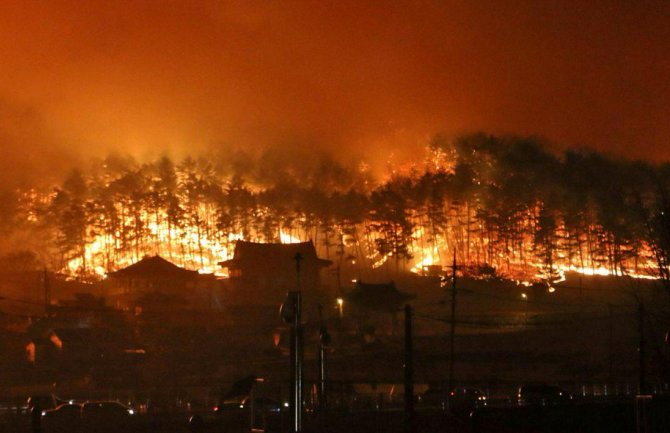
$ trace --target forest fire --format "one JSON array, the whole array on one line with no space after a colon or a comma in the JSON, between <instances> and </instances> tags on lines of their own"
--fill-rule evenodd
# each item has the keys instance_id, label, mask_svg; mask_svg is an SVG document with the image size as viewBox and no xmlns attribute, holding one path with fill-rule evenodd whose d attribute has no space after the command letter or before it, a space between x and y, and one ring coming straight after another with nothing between
<instances>
[{"instance_id":1,"label":"forest fire","mask_svg":"<svg viewBox=\"0 0 670 433\"><path fill-rule=\"evenodd\" d=\"M147 224L147 244L154 244L148 249L143 249L142 254L147 255L151 254L164 255L185 267L197 270L201 273L210 273L221 276L228 276L218 267L217 262L230 258L228 252L230 243L243 238L241 234L230 233L226 238L228 245L223 245L219 239L211 240L205 235L198 235L198 227L169 228L166 222L159 223L154 222ZM138 260L137 255L133 252L123 255L117 255L112 266L108 253L118 240L115 236L105 235L98 235L84 245L84 255L70 259L67 263L64 273L74 276L88 274L102 279L112 269L119 269L130 265ZM291 237L281 237L287 239L287 243L291 241Z\"/></svg>"},{"instance_id":2,"label":"forest fire","mask_svg":"<svg viewBox=\"0 0 670 433\"><path fill-rule=\"evenodd\" d=\"M237 1L225 0L43 1L3 0L0 9L0 432L121 432L414 433L630 431L670 432L670 59L670 1L359 1Z\"/></svg>"},{"instance_id":3,"label":"forest fire","mask_svg":"<svg viewBox=\"0 0 670 433\"><path fill-rule=\"evenodd\" d=\"M652 185L625 179L599 179L592 166L609 170L614 163L594 154L567 154L563 159L550 154L532 140L469 136L454 144L431 149L424 169L400 170L374 188L356 178L356 172L326 188L322 178L292 179L261 187L241 180L245 177L218 169L211 161L187 159L175 166L167 157L148 165L129 162L121 166L107 162L87 173L74 172L53 192L25 192L19 210L23 229L35 234L32 245L51 267L77 278L98 279L147 255L160 255L182 267L226 277L216 263L231 258L235 240L288 243L313 240L320 254L341 266L355 262L355 275L383 268L391 272L444 273L455 255L461 272L475 276L499 276L522 281L559 282L567 271L596 275L622 275L654 279L658 274L658 260L644 215L654 206ZM621 197L632 205L620 207Z\"/></svg>"}]
</instances>

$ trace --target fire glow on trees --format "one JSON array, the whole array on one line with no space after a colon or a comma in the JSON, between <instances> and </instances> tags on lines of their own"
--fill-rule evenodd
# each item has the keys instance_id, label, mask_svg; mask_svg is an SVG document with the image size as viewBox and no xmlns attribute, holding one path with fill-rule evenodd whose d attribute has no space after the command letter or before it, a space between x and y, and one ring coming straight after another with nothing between
<instances>
[{"instance_id":1,"label":"fire glow on trees","mask_svg":"<svg viewBox=\"0 0 670 433\"><path fill-rule=\"evenodd\" d=\"M176 166L167 157L142 165L127 160L123 165L108 159L86 173L74 172L52 192L23 191L19 208L23 224L15 230L30 230L42 240L40 256L49 258L49 265L74 277L97 278L139 260L146 255L158 254L181 266L203 272L219 272L217 262L231 258L234 242L241 239L262 242L291 242L312 239L321 255L340 264L352 257L363 270L385 266L419 273L448 266L454 253L464 268L475 274L497 273L514 279L556 281L567 270L595 274L653 276L657 265L646 235L643 214L637 207L654 198L653 174L667 180L659 167L609 159L597 154L570 152L555 157L534 139L472 135L450 142L434 139L425 163L397 171L374 188L354 175L337 185L308 178L285 179L265 187L242 181L244 173L225 173L211 160L187 158Z\"/></svg>"}]
</instances>

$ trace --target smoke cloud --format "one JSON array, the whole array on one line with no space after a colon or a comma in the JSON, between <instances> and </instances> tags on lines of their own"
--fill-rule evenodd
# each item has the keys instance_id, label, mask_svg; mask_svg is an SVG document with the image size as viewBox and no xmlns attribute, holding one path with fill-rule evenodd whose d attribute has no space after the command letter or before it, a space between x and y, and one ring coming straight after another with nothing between
<instances>
[{"instance_id":1,"label":"smoke cloud","mask_svg":"<svg viewBox=\"0 0 670 433\"><path fill-rule=\"evenodd\" d=\"M164 153L177 158L190 154L253 152L260 148L314 151L334 155L344 163L366 159L382 171L388 160L407 161L439 131L451 135L480 129L493 133L538 134L565 146L586 144L603 151L659 161L670 159L669 137L670 63L670 5L666 2L625 3L606 1L580 2L471 2L445 1L371 2L348 1L328 2L200 2L129 1L86 2L65 0L53 2L5 1L0 6L0 139L2 150L2 181L8 183L32 174L38 177L74 166L86 158L120 151L145 160Z\"/></svg>"}]
</instances>

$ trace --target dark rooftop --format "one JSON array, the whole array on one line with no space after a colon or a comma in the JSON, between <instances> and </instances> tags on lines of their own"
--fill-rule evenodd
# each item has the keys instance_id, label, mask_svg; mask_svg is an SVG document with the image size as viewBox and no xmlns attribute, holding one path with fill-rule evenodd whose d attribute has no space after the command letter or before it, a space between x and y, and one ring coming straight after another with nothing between
<instances>
[{"instance_id":1,"label":"dark rooftop","mask_svg":"<svg viewBox=\"0 0 670 433\"><path fill-rule=\"evenodd\" d=\"M110 277L123 278L139 277L142 278L180 278L185 279L192 278L198 275L198 271L193 271L181 268L157 255L155 256L148 256L137 262L127 267L108 274Z\"/></svg>"},{"instance_id":2,"label":"dark rooftop","mask_svg":"<svg viewBox=\"0 0 670 433\"><path fill-rule=\"evenodd\" d=\"M394 311L400 309L404 303L415 298L415 295L399 291L393 282L379 284L365 283L359 280L352 291L345 295L345 299L353 304L368 310L387 311Z\"/></svg>"},{"instance_id":3,"label":"dark rooftop","mask_svg":"<svg viewBox=\"0 0 670 433\"><path fill-rule=\"evenodd\" d=\"M234 266L242 262L248 263L261 264L269 259L274 261L289 262L293 261L298 252L306 263L317 261L318 266L324 267L331 265L333 261L318 258L312 241L286 244L280 243L259 243L244 241L237 241L235 247L233 259L220 262L219 264L224 267Z\"/></svg>"}]
</instances>

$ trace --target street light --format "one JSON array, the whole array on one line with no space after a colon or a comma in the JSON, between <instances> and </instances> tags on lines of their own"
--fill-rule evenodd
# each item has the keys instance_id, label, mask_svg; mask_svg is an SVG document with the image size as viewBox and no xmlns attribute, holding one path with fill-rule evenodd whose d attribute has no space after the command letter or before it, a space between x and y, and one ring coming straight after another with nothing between
<instances>
[{"instance_id":1,"label":"street light","mask_svg":"<svg viewBox=\"0 0 670 433\"><path fill-rule=\"evenodd\" d=\"M338 297L336 301L337 301L337 307L339 312L339 316L341 320L343 317L343 306L344 302L343 298L339 297Z\"/></svg>"}]
</instances>

